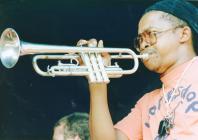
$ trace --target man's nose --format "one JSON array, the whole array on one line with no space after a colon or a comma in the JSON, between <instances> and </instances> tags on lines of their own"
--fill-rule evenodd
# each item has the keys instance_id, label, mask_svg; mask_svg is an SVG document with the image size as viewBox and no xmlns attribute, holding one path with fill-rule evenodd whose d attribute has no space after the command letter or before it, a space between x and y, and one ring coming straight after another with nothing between
<instances>
[{"instance_id":1,"label":"man's nose","mask_svg":"<svg viewBox=\"0 0 198 140\"><path fill-rule=\"evenodd\" d=\"M150 44L145 41L143 41L140 45L140 46L139 50L142 51L150 46Z\"/></svg>"}]
</instances>

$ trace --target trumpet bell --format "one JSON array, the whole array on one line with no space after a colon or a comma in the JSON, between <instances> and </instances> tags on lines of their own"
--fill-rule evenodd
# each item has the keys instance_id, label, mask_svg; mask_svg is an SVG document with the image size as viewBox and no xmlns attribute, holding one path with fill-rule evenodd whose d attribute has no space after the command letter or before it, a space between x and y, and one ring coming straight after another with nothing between
<instances>
[{"instance_id":1,"label":"trumpet bell","mask_svg":"<svg viewBox=\"0 0 198 140\"><path fill-rule=\"evenodd\" d=\"M8 29L4 30L1 36L0 51L1 49L1 61L3 65L7 68L11 68L14 67L18 60L19 59L21 46L20 45L20 40L15 30L11 28L6 28Z\"/></svg>"}]
</instances>

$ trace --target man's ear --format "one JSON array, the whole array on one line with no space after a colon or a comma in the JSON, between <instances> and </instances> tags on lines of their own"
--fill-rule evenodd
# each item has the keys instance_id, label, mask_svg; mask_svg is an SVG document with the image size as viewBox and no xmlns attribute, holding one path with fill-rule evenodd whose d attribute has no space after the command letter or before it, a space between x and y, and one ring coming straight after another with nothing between
<instances>
[{"instance_id":1,"label":"man's ear","mask_svg":"<svg viewBox=\"0 0 198 140\"><path fill-rule=\"evenodd\" d=\"M191 27L185 26L182 28L181 28L180 32L181 30L180 35L180 43L182 43L186 42L191 39L192 35L192 32L190 28Z\"/></svg>"}]
</instances>

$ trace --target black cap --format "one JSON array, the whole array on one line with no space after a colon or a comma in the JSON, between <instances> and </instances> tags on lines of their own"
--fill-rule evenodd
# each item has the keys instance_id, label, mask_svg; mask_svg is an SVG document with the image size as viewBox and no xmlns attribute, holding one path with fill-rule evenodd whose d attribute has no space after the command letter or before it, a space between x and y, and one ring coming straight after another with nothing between
<instances>
[{"instance_id":1,"label":"black cap","mask_svg":"<svg viewBox=\"0 0 198 140\"><path fill-rule=\"evenodd\" d=\"M157 2L151 6L146 9L145 12L146 13L153 10L160 11L162 11L173 15L187 22L190 27L197 33L198 33L198 10L195 6L188 2L184 0L164 0Z\"/></svg>"}]
</instances>

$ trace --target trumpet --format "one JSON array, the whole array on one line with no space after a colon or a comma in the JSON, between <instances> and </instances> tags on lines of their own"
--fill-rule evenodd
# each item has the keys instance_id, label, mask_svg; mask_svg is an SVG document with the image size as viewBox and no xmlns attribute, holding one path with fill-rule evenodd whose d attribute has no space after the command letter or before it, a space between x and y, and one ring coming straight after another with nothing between
<instances>
[{"instance_id":1,"label":"trumpet","mask_svg":"<svg viewBox=\"0 0 198 140\"><path fill-rule=\"evenodd\" d=\"M51 77L59 76L87 76L90 83L99 83L103 82L108 83L110 82L109 78L118 78L122 76L122 75L126 75L134 73L138 69L139 63L139 59L148 59L148 54L137 55L131 49L125 48L107 48L85 47L81 46L81 47L61 45L56 45L38 44L26 42L21 41L18 35L15 30L11 28L6 28L3 32L1 36L0 49L0 56L2 64L7 68L11 68L15 66L20 56L29 55L35 55L32 62L35 70L39 75L44 76L53 76ZM115 65L105 66L101 54L106 52L110 54L111 59L131 59L134 61L132 69L123 70L117 63L113 64ZM41 70L38 65L37 61L42 59L45 60L58 60L58 65L48 66L46 71ZM70 63L62 63L61 60L66 60ZM81 59L84 65L80 65L79 59Z\"/></svg>"}]
</instances>

